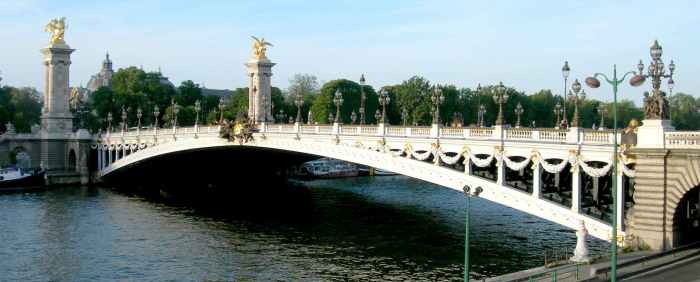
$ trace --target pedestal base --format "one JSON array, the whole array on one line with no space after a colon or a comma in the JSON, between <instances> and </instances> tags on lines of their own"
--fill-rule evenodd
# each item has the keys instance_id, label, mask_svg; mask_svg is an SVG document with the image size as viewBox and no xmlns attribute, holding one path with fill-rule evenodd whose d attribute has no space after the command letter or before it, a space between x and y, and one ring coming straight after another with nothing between
<instances>
[{"instance_id":1,"label":"pedestal base","mask_svg":"<svg viewBox=\"0 0 700 282\"><path fill-rule=\"evenodd\" d=\"M642 148L665 148L665 132L675 131L675 128L671 124L671 120L660 120L657 119L653 120L644 120L643 125L638 128L637 135L637 147Z\"/></svg>"}]
</instances>

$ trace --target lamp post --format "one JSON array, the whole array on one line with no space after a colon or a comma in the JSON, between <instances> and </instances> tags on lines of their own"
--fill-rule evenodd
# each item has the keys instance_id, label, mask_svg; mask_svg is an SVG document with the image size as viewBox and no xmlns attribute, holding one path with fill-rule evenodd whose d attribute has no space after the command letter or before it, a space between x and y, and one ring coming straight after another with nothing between
<instances>
[{"instance_id":1,"label":"lamp post","mask_svg":"<svg viewBox=\"0 0 700 282\"><path fill-rule=\"evenodd\" d=\"M514 111L517 116L516 126L514 127L519 128L521 124L521 116L524 112L524 110L520 102L519 101Z\"/></svg>"},{"instance_id":2,"label":"lamp post","mask_svg":"<svg viewBox=\"0 0 700 282\"><path fill-rule=\"evenodd\" d=\"M581 90L581 85L577 78L572 85L573 94L570 90L568 97L574 104L574 114L572 122L572 127L579 127L579 119L580 121L579 110L580 102L585 100L585 91Z\"/></svg>"},{"instance_id":3,"label":"lamp post","mask_svg":"<svg viewBox=\"0 0 700 282\"><path fill-rule=\"evenodd\" d=\"M338 123L339 125L341 122L340 115L340 107L341 107L344 100L342 96L342 94L339 89L337 91L336 89L335 95L333 101L336 107L336 113L334 123Z\"/></svg>"},{"instance_id":4,"label":"lamp post","mask_svg":"<svg viewBox=\"0 0 700 282\"><path fill-rule=\"evenodd\" d=\"M122 132L123 134L126 130L127 126L127 111L125 107L123 106L122 105L121 116L122 128Z\"/></svg>"},{"instance_id":5,"label":"lamp post","mask_svg":"<svg viewBox=\"0 0 700 282\"><path fill-rule=\"evenodd\" d=\"M280 109L280 110L276 116L276 121L281 124L285 123L286 116L283 109Z\"/></svg>"},{"instance_id":6,"label":"lamp post","mask_svg":"<svg viewBox=\"0 0 700 282\"><path fill-rule=\"evenodd\" d=\"M220 114L219 123L219 124L223 124L224 108L225 106L223 97L219 99L219 106L218 104Z\"/></svg>"},{"instance_id":7,"label":"lamp post","mask_svg":"<svg viewBox=\"0 0 700 282\"><path fill-rule=\"evenodd\" d=\"M432 121L433 125L439 125L440 123L440 116L439 109L441 104L444 103L444 96L440 87L434 86L432 88L431 102L432 100Z\"/></svg>"},{"instance_id":8,"label":"lamp post","mask_svg":"<svg viewBox=\"0 0 700 282\"><path fill-rule=\"evenodd\" d=\"M563 117L561 121L561 127L566 128L568 127L568 121L566 105L565 99L566 100L567 85L568 79L570 72L570 68L568 64L568 61L564 61L566 62L562 68L562 75L564 79L564 86L562 94L562 100L564 101L563 106Z\"/></svg>"},{"instance_id":9,"label":"lamp post","mask_svg":"<svg viewBox=\"0 0 700 282\"><path fill-rule=\"evenodd\" d=\"M357 115L356 115L355 111L352 111L350 116L351 120L351 123L354 125L355 124L357 119Z\"/></svg>"},{"instance_id":10,"label":"lamp post","mask_svg":"<svg viewBox=\"0 0 700 282\"><path fill-rule=\"evenodd\" d=\"M374 116L377 124L379 124L381 117L382 116L380 111L378 108Z\"/></svg>"},{"instance_id":11,"label":"lamp post","mask_svg":"<svg viewBox=\"0 0 700 282\"><path fill-rule=\"evenodd\" d=\"M195 128L198 128L199 113L201 110L201 104L199 100L198 100L196 101L195 102L194 109L196 113L195 126Z\"/></svg>"},{"instance_id":12,"label":"lamp post","mask_svg":"<svg viewBox=\"0 0 700 282\"><path fill-rule=\"evenodd\" d=\"M601 129L605 129L604 119L607 114L608 114L608 110L606 106L602 104L601 103L598 107L598 111L600 114L600 123L599 128Z\"/></svg>"},{"instance_id":13,"label":"lamp post","mask_svg":"<svg viewBox=\"0 0 700 282\"><path fill-rule=\"evenodd\" d=\"M501 81L499 84L496 88L496 94L493 96L494 102L498 104L499 108L498 115L495 124L498 125L503 125L504 121L503 112L503 104L506 103L506 102L509 97L506 91L506 88Z\"/></svg>"},{"instance_id":14,"label":"lamp post","mask_svg":"<svg viewBox=\"0 0 700 282\"><path fill-rule=\"evenodd\" d=\"M334 116L332 112L330 114L329 112L328 118L328 122L331 123L334 121Z\"/></svg>"},{"instance_id":15,"label":"lamp post","mask_svg":"<svg viewBox=\"0 0 700 282\"><path fill-rule=\"evenodd\" d=\"M303 120L302 119L302 107L304 103L304 99L302 91L298 89L296 94L295 105L297 106L297 110L296 121L297 123L301 124Z\"/></svg>"},{"instance_id":16,"label":"lamp post","mask_svg":"<svg viewBox=\"0 0 700 282\"><path fill-rule=\"evenodd\" d=\"M140 132L141 124L141 120L143 113L141 108L140 105L137 109L137 114L136 112L137 120L137 132Z\"/></svg>"},{"instance_id":17,"label":"lamp post","mask_svg":"<svg viewBox=\"0 0 700 282\"><path fill-rule=\"evenodd\" d=\"M386 117L386 107L390 102L390 97L386 89L381 89L379 93L378 101L382 108L381 123L385 124L386 122L387 124Z\"/></svg>"},{"instance_id":18,"label":"lamp post","mask_svg":"<svg viewBox=\"0 0 700 282\"><path fill-rule=\"evenodd\" d=\"M624 74L621 79L617 79L617 74L616 65L613 65L613 76L611 80L604 74L600 73L596 73L591 77L586 78L586 84L592 88L597 88L601 85L597 77L602 77L612 86L613 92L613 134L614 138L613 151L613 169L612 189L613 207L612 230L611 259L611 281L616 282L617 254L617 205L618 200L617 196L618 154L617 129L617 97L618 87L625 79L630 74L635 74L635 71L630 71ZM630 82L633 86L638 84L632 84L636 81L633 78Z\"/></svg>"},{"instance_id":19,"label":"lamp post","mask_svg":"<svg viewBox=\"0 0 700 282\"><path fill-rule=\"evenodd\" d=\"M486 112L486 108L485 105L481 105L479 106L478 115L478 127L484 127L484 117Z\"/></svg>"},{"instance_id":20,"label":"lamp post","mask_svg":"<svg viewBox=\"0 0 700 282\"><path fill-rule=\"evenodd\" d=\"M176 130L177 124L177 118L179 111L179 107L177 103L173 100L171 101L172 109L172 118L173 132L177 131Z\"/></svg>"},{"instance_id":21,"label":"lamp post","mask_svg":"<svg viewBox=\"0 0 700 282\"><path fill-rule=\"evenodd\" d=\"M406 126L407 126L408 115L409 115L407 108L403 107L401 115L404 128Z\"/></svg>"},{"instance_id":22,"label":"lamp post","mask_svg":"<svg viewBox=\"0 0 700 282\"><path fill-rule=\"evenodd\" d=\"M563 112L562 106L560 102L558 100L554 107L554 113L556 117L556 121L554 127L555 129L559 129L560 128L561 116Z\"/></svg>"},{"instance_id":23,"label":"lamp post","mask_svg":"<svg viewBox=\"0 0 700 282\"><path fill-rule=\"evenodd\" d=\"M481 103L480 98L481 100L481 94L482 88L480 84L480 82L477 86L476 91L478 104L477 107L477 126L481 127L482 122L481 121L483 117L483 115L481 112Z\"/></svg>"},{"instance_id":24,"label":"lamp post","mask_svg":"<svg viewBox=\"0 0 700 282\"><path fill-rule=\"evenodd\" d=\"M159 118L160 111L158 105L156 105L155 104L153 113L154 115L154 131L157 133Z\"/></svg>"},{"instance_id":25,"label":"lamp post","mask_svg":"<svg viewBox=\"0 0 700 282\"><path fill-rule=\"evenodd\" d=\"M365 123L365 109L366 111L365 104L366 96L364 91L365 79L364 74L362 74L359 81L360 83L361 96L360 99L360 106L359 110L360 114L360 125L364 125Z\"/></svg>"},{"instance_id":26,"label":"lamp post","mask_svg":"<svg viewBox=\"0 0 700 282\"><path fill-rule=\"evenodd\" d=\"M112 129L111 125L112 119L113 121L113 116L111 112L109 112L107 116L108 128L107 126L108 136L111 132L111 128Z\"/></svg>"},{"instance_id":27,"label":"lamp post","mask_svg":"<svg viewBox=\"0 0 700 282\"><path fill-rule=\"evenodd\" d=\"M484 190L480 186L476 187L472 193L471 188L467 184L463 188L463 192L465 196L466 203L465 214L465 240L464 249L465 247L464 256L464 281L466 282L470 281L469 272L470 274L469 248L470 249L469 237L470 219L470 197L477 197Z\"/></svg>"},{"instance_id":28,"label":"lamp post","mask_svg":"<svg viewBox=\"0 0 700 282\"><path fill-rule=\"evenodd\" d=\"M634 86L638 86L643 84L647 78L651 78L652 86L652 92L650 97L645 97L644 101L645 119L657 119L666 120L670 119L670 110L668 101L664 92L660 90L661 80L668 77L668 84L671 92L676 83L672 80L675 69L675 64L672 59L668 67L669 72L668 75L661 57L664 52L656 39L650 49L650 54L652 61L647 69L647 73L644 75L644 65L641 59L637 67L639 73L632 78L630 83Z\"/></svg>"}]
</instances>

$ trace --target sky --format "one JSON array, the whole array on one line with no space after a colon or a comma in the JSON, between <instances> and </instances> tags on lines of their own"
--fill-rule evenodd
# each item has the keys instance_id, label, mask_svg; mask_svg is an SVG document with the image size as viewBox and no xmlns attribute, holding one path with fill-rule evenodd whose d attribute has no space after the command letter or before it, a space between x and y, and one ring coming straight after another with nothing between
<instances>
[{"instance_id":1,"label":"sky","mask_svg":"<svg viewBox=\"0 0 700 282\"><path fill-rule=\"evenodd\" d=\"M272 85L285 89L293 75L299 73L313 74L322 82L340 78L356 80L364 73L368 83L376 88L400 83L414 75L424 76L432 82L473 88L479 83L486 85L500 82L528 93L551 88L557 95L563 91L562 64L567 59L571 67L570 82L597 72L612 74L613 63L617 65L620 74L633 69L640 59L649 64L649 46L657 38L665 50L663 57L667 65L672 58L677 64L674 91L700 95L700 80L694 78L700 71L700 61L694 53L699 51L700 1L606 1L600 0L578 1L410 1L327 0L323 1L231 1L127 0L121 1L67 0L0 0L0 69L4 84L35 87L43 92L43 64L39 50L48 44L48 34L42 30L49 19L66 16L67 20L66 42L76 50L72 55L71 86L86 85L91 75L99 71L104 54L108 51L115 67L142 66L146 70L160 70L177 85L184 80L192 80L208 88L231 89L247 85L244 63L251 58L252 35L263 37L275 46L268 48L268 57L277 64L273 69ZM650 87L648 82L644 87L621 86L619 97L640 103L643 92ZM605 84L598 89L586 89L589 97L607 101L612 99L611 88Z\"/></svg>"}]
</instances>

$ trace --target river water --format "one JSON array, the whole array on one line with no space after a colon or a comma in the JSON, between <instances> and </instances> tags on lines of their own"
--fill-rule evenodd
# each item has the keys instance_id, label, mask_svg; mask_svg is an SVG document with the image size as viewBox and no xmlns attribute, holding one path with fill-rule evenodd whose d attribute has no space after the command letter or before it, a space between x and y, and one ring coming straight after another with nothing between
<instances>
[{"instance_id":1,"label":"river water","mask_svg":"<svg viewBox=\"0 0 700 282\"><path fill-rule=\"evenodd\" d=\"M460 281L462 277L465 199L460 192L401 176L310 181L251 197L244 195L232 198L228 206L213 209L203 206L151 199L103 188L64 187L40 192L0 195L0 280L9 281L344 281ZM543 265L543 251L547 248L573 247L576 243L573 231L526 214L480 199L472 199L471 205L472 278L492 276ZM605 251L608 245L591 239L592 253Z\"/></svg>"}]
</instances>

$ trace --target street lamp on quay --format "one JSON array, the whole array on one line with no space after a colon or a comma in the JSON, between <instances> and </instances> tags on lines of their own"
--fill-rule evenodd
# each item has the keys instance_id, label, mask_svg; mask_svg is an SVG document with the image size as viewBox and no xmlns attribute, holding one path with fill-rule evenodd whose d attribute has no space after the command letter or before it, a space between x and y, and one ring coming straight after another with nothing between
<instances>
[{"instance_id":1,"label":"street lamp on quay","mask_svg":"<svg viewBox=\"0 0 700 282\"><path fill-rule=\"evenodd\" d=\"M466 184L463 188L463 192L465 196L466 203L465 214L465 240L464 263L464 281L466 282L470 281L469 273L470 273L469 251L470 249L469 237L470 219L470 197L477 197L483 190L483 188L479 186L474 189L474 191L471 191L471 187Z\"/></svg>"},{"instance_id":2,"label":"street lamp on quay","mask_svg":"<svg viewBox=\"0 0 700 282\"><path fill-rule=\"evenodd\" d=\"M111 132L112 126L111 128L111 123L113 119L113 116L111 112L108 112L107 119L108 125L107 129L108 133L108 136Z\"/></svg>"},{"instance_id":3,"label":"street lamp on quay","mask_svg":"<svg viewBox=\"0 0 700 282\"><path fill-rule=\"evenodd\" d=\"M340 108L342 105L344 101L342 94L340 91L341 90L336 90L335 95L333 101L336 107L336 113L334 121L334 123L338 123L339 124L341 123L340 114Z\"/></svg>"},{"instance_id":4,"label":"street lamp on quay","mask_svg":"<svg viewBox=\"0 0 700 282\"><path fill-rule=\"evenodd\" d=\"M330 114L329 112L328 118L328 122L331 123L334 121L334 116L332 112Z\"/></svg>"},{"instance_id":5,"label":"street lamp on quay","mask_svg":"<svg viewBox=\"0 0 700 282\"><path fill-rule=\"evenodd\" d=\"M154 130L157 131L159 118L160 111L158 105L156 105L155 104L153 113L154 115Z\"/></svg>"},{"instance_id":6,"label":"street lamp on quay","mask_svg":"<svg viewBox=\"0 0 700 282\"><path fill-rule=\"evenodd\" d=\"M381 89L379 93L378 101L382 108L381 123L383 124L387 123L386 118L386 107L390 102L390 97L387 90L385 89Z\"/></svg>"},{"instance_id":7,"label":"street lamp on quay","mask_svg":"<svg viewBox=\"0 0 700 282\"><path fill-rule=\"evenodd\" d=\"M521 116L524 112L524 110L520 102L519 101L514 111L517 116L516 126L514 127L519 128L520 128L521 124Z\"/></svg>"},{"instance_id":8,"label":"street lamp on quay","mask_svg":"<svg viewBox=\"0 0 700 282\"><path fill-rule=\"evenodd\" d=\"M592 88L597 88L601 85L597 77L601 77L612 86L613 92L613 137L615 135L613 147L613 164L612 195L613 201L612 234L611 255L611 281L616 282L617 254L617 231L618 219L617 202L620 200L617 196L617 191L618 159L617 125L617 98L618 86L625 81L626 75L635 74L635 71L630 71L624 74L621 79L617 79L617 74L616 65L613 65L613 76L611 80L605 74L599 73L595 73L593 76L586 78L585 83ZM634 77L630 82L634 87L640 84L634 84Z\"/></svg>"},{"instance_id":9,"label":"street lamp on quay","mask_svg":"<svg viewBox=\"0 0 700 282\"><path fill-rule=\"evenodd\" d=\"M602 129L600 130L605 129L605 125L604 120L605 116L608 114L608 110L606 106L604 104L600 104L598 107L597 111L600 113L600 121L599 128Z\"/></svg>"},{"instance_id":10,"label":"street lamp on quay","mask_svg":"<svg viewBox=\"0 0 700 282\"><path fill-rule=\"evenodd\" d=\"M504 86L502 82L499 82L499 84L496 88L496 92L494 96L493 95L494 102L498 104L499 108L498 115L495 124L498 125L503 125L504 123L503 110L503 106L507 101L509 97L506 91L507 90L505 86Z\"/></svg>"},{"instance_id":11,"label":"street lamp on quay","mask_svg":"<svg viewBox=\"0 0 700 282\"><path fill-rule=\"evenodd\" d=\"M354 125L355 124L357 120L357 116L355 112L356 111L352 111L350 116L351 120L351 123Z\"/></svg>"},{"instance_id":12,"label":"street lamp on quay","mask_svg":"<svg viewBox=\"0 0 700 282\"><path fill-rule=\"evenodd\" d=\"M225 105L223 97L222 96L219 100L219 105L218 105L220 116L219 120L219 124L223 124L224 109Z\"/></svg>"},{"instance_id":13,"label":"street lamp on quay","mask_svg":"<svg viewBox=\"0 0 700 282\"><path fill-rule=\"evenodd\" d=\"M137 120L137 131L140 131L141 125L141 120L143 113L141 107L139 107L141 106L137 107L137 114L136 112Z\"/></svg>"},{"instance_id":14,"label":"street lamp on quay","mask_svg":"<svg viewBox=\"0 0 700 282\"><path fill-rule=\"evenodd\" d=\"M481 94L482 88L480 84L481 83L479 83L476 88L477 99L478 103L477 108L477 126L481 127L483 115L481 112L481 103L480 98L481 100Z\"/></svg>"},{"instance_id":15,"label":"street lamp on quay","mask_svg":"<svg viewBox=\"0 0 700 282\"><path fill-rule=\"evenodd\" d=\"M556 119L554 127L555 129L559 129L560 127L561 117L563 113L563 111L561 103L558 100L554 107L554 113L556 117Z\"/></svg>"},{"instance_id":16,"label":"street lamp on quay","mask_svg":"<svg viewBox=\"0 0 700 282\"><path fill-rule=\"evenodd\" d=\"M121 116L122 128L122 132L123 134L124 130L125 132L128 125L127 118L127 111L125 107L123 106L122 105Z\"/></svg>"},{"instance_id":17,"label":"street lamp on quay","mask_svg":"<svg viewBox=\"0 0 700 282\"><path fill-rule=\"evenodd\" d=\"M435 126L440 124L440 114L439 109L441 104L444 103L445 98L440 87L434 86L432 88L431 102L432 100L432 122Z\"/></svg>"},{"instance_id":18,"label":"street lamp on quay","mask_svg":"<svg viewBox=\"0 0 700 282\"><path fill-rule=\"evenodd\" d=\"M409 115L408 111L406 107L405 106L402 110L401 115L402 119L402 123L404 127L407 126L408 116Z\"/></svg>"},{"instance_id":19,"label":"street lamp on quay","mask_svg":"<svg viewBox=\"0 0 700 282\"><path fill-rule=\"evenodd\" d=\"M195 126L196 127L198 127L199 114L201 110L201 104L199 100L196 100L195 102L194 109L196 113Z\"/></svg>"},{"instance_id":20,"label":"street lamp on quay","mask_svg":"<svg viewBox=\"0 0 700 282\"><path fill-rule=\"evenodd\" d=\"M567 90L568 83L567 85L569 75L570 73L570 68L568 62L569 61L565 61L564 65L562 68L562 75L564 79L564 89L562 93L562 97L561 97L564 102L563 105L563 118L562 118L560 127L565 128L569 127L568 126L568 120L566 106L566 95L565 97Z\"/></svg>"},{"instance_id":21,"label":"street lamp on quay","mask_svg":"<svg viewBox=\"0 0 700 282\"><path fill-rule=\"evenodd\" d=\"M585 91L581 89L581 85L577 78L572 85L573 94L570 90L568 97L574 104L574 114L572 122L572 127L579 127L579 119L580 121L579 110L580 102L584 101L586 97Z\"/></svg>"},{"instance_id":22,"label":"street lamp on quay","mask_svg":"<svg viewBox=\"0 0 700 282\"><path fill-rule=\"evenodd\" d=\"M297 106L297 110L296 121L297 123L301 124L303 120L302 119L302 107L304 103L304 99L302 91L298 89L296 94L295 105Z\"/></svg>"},{"instance_id":23,"label":"street lamp on quay","mask_svg":"<svg viewBox=\"0 0 700 282\"><path fill-rule=\"evenodd\" d=\"M382 115L379 109L376 110L378 111L376 111L374 116L377 123L378 125L380 122L380 118L381 120Z\"/></svg>"},{"instance_id":24,"label":"street lamp on quay","mask_svg":"<svg viewBox=\"0 0 700 282\"><path fill-rule=\"evenodd\" d=\"M365 79L364 74L362 74L359 81L360 83L361 96L360 97L360 106L359 110L360 114L360 125L364 125L365 123L365 109L366 111L365 105L366 95L364 91Z\"/></svg>"},{"instance_id":25,"label":"street lamp on quay","mask_svg":"<svg viewBox=\"0 0 700 282\"><path fill-rule=\"evenodd\" d=\"M478 127L484 127L484 117L486 112L486 108L485 105L481 105L479 106L478 115Z\"/></svg>"},{"instance_id":26,"label":"street lamp on quay","mask_svg":"<svg viewBox=\"0 0 700 282\"><path fill-rule=\"evenodd\" d=\"M172 113L173 131L175 131L177 126L177 118L179 111L179 105L173 100L171 101L172 107Z\"/></svg>"}]
</instances>

